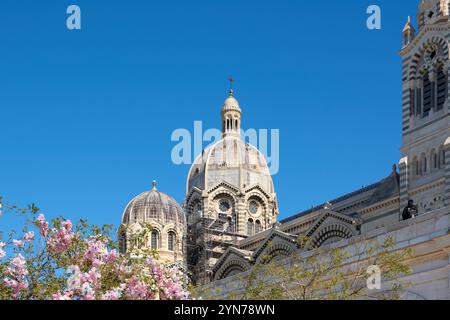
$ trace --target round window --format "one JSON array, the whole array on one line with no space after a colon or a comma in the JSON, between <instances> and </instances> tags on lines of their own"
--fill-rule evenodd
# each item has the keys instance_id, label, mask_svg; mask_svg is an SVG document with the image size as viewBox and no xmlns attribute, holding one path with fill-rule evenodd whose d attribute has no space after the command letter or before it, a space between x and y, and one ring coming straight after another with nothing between
<instances>
[{"instance_id":1,"label":"round window","mask_svg":"<svg viewBox=\"0 0 450 320\"><path fill-rule=\"evenodd\" d=\"M219 208L221 212L227 212L231 209L231 205L229 201L225 200L221 200L219 203Z\"/></svg>"},{"instance_id":2,"label":"round window","mask_svg":"<svg viewBox=\"0 0 450 320\"><path fill-rule=\"evenodd\" d=\"M249 210L251 214L257 214L259 210L259 203L256 201L251 201L249 205Z\"/></svg>"}]
</instances>

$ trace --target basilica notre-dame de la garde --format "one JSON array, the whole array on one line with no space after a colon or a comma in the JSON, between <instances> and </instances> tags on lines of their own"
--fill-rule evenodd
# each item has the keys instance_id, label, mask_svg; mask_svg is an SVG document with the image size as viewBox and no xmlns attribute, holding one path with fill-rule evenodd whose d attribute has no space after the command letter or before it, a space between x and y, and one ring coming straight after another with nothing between
<instances>
[{"instance_id":1,"label":"basilica notre-dame de la garde","mask_svg":"<svg viewBox=\"0 0 450 320\"><path fill-rule=\"evenodd\" d=\"M194 284L222 289L223 294L263 257L289 257L292 253L334 246L345 247L361 238L379 240L391 235L395 240L397 249L412 247L415 256L407 262L414 271L401 280L412 284L404 295L403 299L450 299L450 105L449 101L450 31L449 0L421 0L418 7L416 29L409 17L402 33L402 44L400 52L402 67L401 81L402 103L402 142L398 166L394 165L387 176L375 183L280 221L276 190L264 156L254 147L244 142L240 135L242 110L232 89L221 108L222 139L206 149L197 157L187 176L185 199L181 206L171 197L158 190L155 181L152 189L137 196L125 208L118 234L123 252L132 245L133 237L146 223L150 223L153 229L146 245L158 251L163 262L184 265ZM308 243L300 248L297 243L299 235L307 235Z\"/></svg>"}]
</instances>

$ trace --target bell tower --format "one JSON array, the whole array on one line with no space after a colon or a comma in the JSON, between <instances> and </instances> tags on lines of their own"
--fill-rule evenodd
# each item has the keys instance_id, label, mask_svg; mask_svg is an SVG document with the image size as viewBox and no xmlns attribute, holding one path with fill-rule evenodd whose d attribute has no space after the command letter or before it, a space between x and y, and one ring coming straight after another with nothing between
<instances>
[{"instance_id":1,"label":"bell tower","mask_svg":"<svg viewBox=\"0 0 450 320\"><path fill-rule=\"evenodd\" d=\"M400 212L408 205L408 201L413 200L418 209L419 215L450 204L450 105L448 100L449 94L449 43L450 37L449 6L449 0L420 0L417 18L418 31L416 32L409 17L402 34L402 48L400 52L402 60L402 140L400 168Z\"/></svg>"}]
</instances>

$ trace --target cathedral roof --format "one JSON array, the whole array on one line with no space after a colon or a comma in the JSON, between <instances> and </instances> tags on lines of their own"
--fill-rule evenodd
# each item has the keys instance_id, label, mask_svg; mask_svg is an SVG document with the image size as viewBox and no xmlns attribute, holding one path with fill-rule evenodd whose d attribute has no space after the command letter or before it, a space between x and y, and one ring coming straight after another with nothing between
<instances>
[{"instance_id":1,"label":"cathedral roof","mask_svg":"<svg viewBox=\"0 0 450 320\"><path fill-rule=\"evenodd\" d=\"M331 205L337 207L346 200L351 202L354 197L356 202L356 198L360 196L365 195L365 201L364 203L366 207L391 198L394 197L399 196L399 176L395 168L389 176L373 184L350 193L344 195L333 200L305 211L304 211L280 221L280 223L287 223L292 221L303 216L310 214L322 209L327 205Z\"/></svg>"},{"instance_id":2,"label":"cathedral roof","mask_svg":"<svg viewBox=\"0 0 450 320\"><path fill-rule=\"evenodd\" d=\"M156 189L156 182L153 182L153 189L142 193L129 202L123 214L122 223L124 224L128 224L136 222L151 223L153 221L162 224L174 223L181 225L185 225L185 219L183 211L175 199L168 195Z\"/></svg>"}]
</instances>

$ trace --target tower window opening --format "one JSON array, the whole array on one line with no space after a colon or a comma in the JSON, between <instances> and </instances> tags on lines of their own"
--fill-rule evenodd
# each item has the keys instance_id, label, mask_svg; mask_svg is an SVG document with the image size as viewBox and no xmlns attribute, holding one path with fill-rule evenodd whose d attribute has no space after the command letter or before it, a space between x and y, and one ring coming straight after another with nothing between
<instances>
[{"instance_id":1,"label":"tower window opening","mask_svg":"<svg viewBox=\"0 0 450 320\"><path fill-rule=\"evenodd\" d=\"M157 231L153 230L151 233L151 247L153 250L157 250L158 248L158 236L159 236Z\"/></svg>"},{"instance_id":2,"label":"tower window opening","mask_svg":"<svg viewBox=\"0 0 450 320\"><path fill-rule=\"evenodd\" d=\"M255 225L255 234L256 234L262 231L261 224L262 223L258 220L256 220Z\"/></svg>"},{"instance_id":3,"label":"tower window opening","mask_svg":"<svg viewBox=\"0 0 450 320\"><path fill-rule=\"evenodd\" d=\"M254 224L253 219L249 219L247 223L247 232L248 236L253 236L254 234Z\"/></svg>"},{"instance_id":4,"label":"tower window opening","mask_svg":"<svg viewBox=\"0 0 450 320\"><path fill-rule=\"evenodd\" d=\"M424 117L428 116L430 111L432 108L432 84L429 78L429 77L428 73L424 78L423 83L423 117Z\"/></svg>"},{"instance_id":5,"label":"tower window opening","mask_svg":"<svg viewBox=\"0 0 450 320\"><path fill-rule=\"evenodd\" d=\"M175 250L175 246L176 238L175 233L172 231L168 233L168 250L171 251L175 251L174 248Z\"/></svg>"},{"instance_id":6,"label":"tower window opening","mask_svg":"<svg viewBox=\"0 0 450 320\"><path fill-rule=\"evenodd\" d=\"M447 82L447 76L443 69L442 65L438 70L437 75L437 91L436 89L437 95L437 105L436 109L439 110L443 109L445 101L447 97L448 86Z\"/></svg>"},{"instance_id":7,"label":"tower window opening","mask_svg":"<svg viewBox=\"0 0 450 320\"><path fill-rule=\"evenodd\" d=\"M416 177L419 176L419 162L417 158L416 157L413 161L413 172Z\"/></svg>"}]
</instances>

